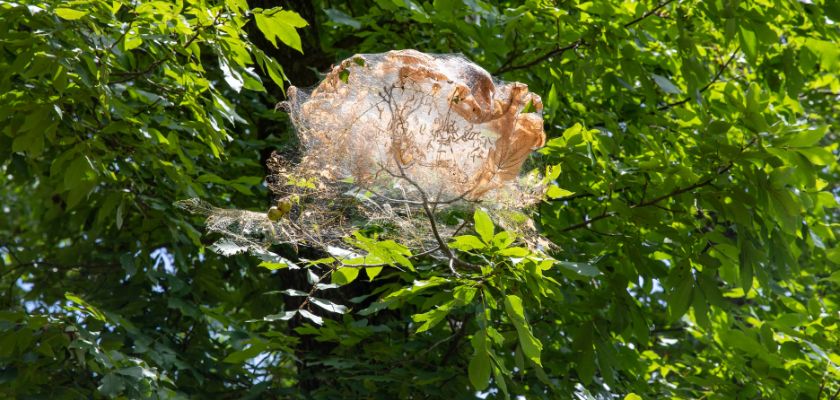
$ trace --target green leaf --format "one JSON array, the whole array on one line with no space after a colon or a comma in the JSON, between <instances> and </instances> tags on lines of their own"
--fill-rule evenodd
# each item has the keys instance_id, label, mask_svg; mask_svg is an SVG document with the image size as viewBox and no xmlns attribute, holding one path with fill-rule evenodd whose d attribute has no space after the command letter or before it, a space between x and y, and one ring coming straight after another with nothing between
<instances>
[{"instance_id":1,"label":"green leaf","mask_svg":"<svg viewBox=\"0 0 840 400\"><path fill-rule=\"evenodd\" d=\"M453 294L454 302L456 305L463 306L471 303L477 291L476 287L464 286L459 286L454 289Z\"/></svg>"},{"instance_id":2,"label":"green leaf","mask_svg":"<svg viewBox=\"0 0 840 400\"><path fill-rule=\"evenodd\" d=\"M267 349L266 343L260 342L252 343L248 348L238 351L236 351L230 354L221 361L226 362L224 363L238 364L255 357Z\"/></svg>"},{"instance_id":3,"label":"green leaf","mask_svg":"<svg viewBox=\"0 0 840 400\"><path fill-rule=\"evenodd\" d=\"M788 137L783 138L780 143L782 145L794 147L812 147L818 144L823 137L825 137L828 131L828 126L823 126L823 127L812 129L804 129Z\"/></svg>"},{"instance_id":4,"label":"green leaf","mask_svg":"<svg viewBox=\"0 0 840 400\"><path fill-rule=\"evenodd\" d=\"M806 157L809 161L815 165L822 166L832 165L837 163L837 158L832 152L825 148L819 147L813 147L809 148L801 148L797 150L801 154Z\"/></svg>"},{"instance_id":5,"label":"green leaf","mask_svg":"<svg viewBox=\"0 0 840 400\"><path fill-rule=\"evenodd\" d=\"M342 305L336 304L328 300L319 298L311 297L310 302L330 312L342 314L347 312L348 308Z\"/></svg>"},{"instance_id":6,"label":"green leaf","mask_svg":"<svg viewBox=\"0 0 840 400\"><path fill-rule=\"evenodd\" d=\"M334 8L328 8L323 10L330 20L338 24L349 26L355 29L361 28L361 23L347 14L341 11Z\"/></svg>"},{"instance_id":7,"label":"green leaf","mask_svg":"<svg viewBox=\"0 0 840 400\"><path fill-rule=\"evenodd\" d=\"M812 38L805 39L805 46L816 55L819 57L821 66L828 70L831 70L837 68L837 63L840 58L840 51L837 47L836 41L831 41L819 40Z\"/></svg>"},{"instance_id":8,"label":"green leaf","mask_svg":"<svg viewBox=\"0 0 840 400\"><path fill-rule=\"evenodd\" d=\"M679 94L683 92L676 86L667 78L663 76L655 74L652 74L652 77L656 84L664 91L669 94Z\"/></svg>"},{"instance_id":9,"label":"green leaf","mask_svg":"<svg viewBox=\"0 0 840 400\"><path fill-rule=\"evenodd\" d=\"M270 262L264 261L259 264L259 266L270 270L276 270L281 269L288 268L288 264L280 262Z\"/></svg>"},{"instance_id":10,"label":"green leaf","mask_svg":"<svg viewBox=\"0 0 840 400\"><path fill-rule=\"evenodd\" d=\"M277 39L288 46L302 53L301 39L295 28L300 28L309 25L297 13L290 11L273 9L258 13L254 13L255 20L258 28L273 45L277 47Z\"/></svg>"},{"instance_id":11,"label":"green leaf","mask_svg":"<svg viewBox=\"0 0 840 400\"><path fill-rule=\"evenodd\" d=\"M559 261L558 259L557 263L566 271L570 271L573 277L577 279L586 278L592 278L596 277L601 274L601 271L595 266L591 264L587 263L564 261Z\"/></svg>"},{"instance_id":12,"label":"green leaf","mask_svg":"<svg viewBox=\"0 0 840 400\"><path fill-rule=\"evenodd\" d=\"M531 253L527 248L519 247L509 247L499 251L499 254L506 256L513 257L525 257Z\"/></svg>"},{"instance_id":13,"label":"green leaf","mask_svg":"<svg viewBox=\"0 0 840 400\"><path fill-rule=\"evenodd\" d=\"M756 60L758 55L757 48L757 42L756 35L753 31L748 29L742 25L738 28L740 28L739 35L741 46L747 58L750 62L754 64Z\"/></svg>"},{"instance_id":14,"label":"green leaf","mask_svg":"<svg viewBox=\"0 0 840 400\"><path fill-rule=\"evenodd\" d=\"M318 325L323 325L323 318L320 317L304 309L300 309L299 311L298 309L299 314L305 318L306 318Z\"/></svg>"},{"instance_id":15,"label":"green leaf","mask_svg":"<svg viewBox=\"0 0 840 400\"><path fill-rule=\"evenodd\" d=\"M368 277L371 281L377 276L379 275L383 268L384 267L368 267L364 269Z\"/></svg>"},{"instance_id":16,"label":"green leaf","mask_svg":"<svg viewBox=\"0 0 840 400\"><path fill-rule=\"evenodd\" d=\"M553 186L549 186L546 192L546 196L552 199L556 199L570 196L576 193L559 187L555 185L551 185Z\"/></svg>"},{"instance_id":17,"label":"green leaf","mask_svg":"<svg viewBox=\"0 0 840 400\"><path fill-rule=\"evenodd\" d=\"M486 244L477 237L472 235L461 235L453 238L453 241L449 243L449 246L454 249L462 251L467 251L486 248Z\"/></svg>"},{"instance_id":18,"label":"green leaf","mask_svg":"<svg viewBox=\"0 0 840 400\"><path fill-rule=\"evenodd\" d=\"M840 271L834 271L829 277L825 278L823 278L823 280L836 283L836 284L840 284ZM838 255L840 255L840 248L836 249L834 249L834 252Z\"/></svg>"},{"instance_id":19,"label":"green leaf","mask_svg":"<svg viewBox=\"0 0 840 400\"><path fill-rule=\"evenodd\" d=\"M582 123L576 122L574 125L568 128L562 133L561 137L564 138L567 142L571 139L581 134L583 129Z\"/></svg>"},{"instance_id":20,"label":"green leaf","mask_svg":"<svg viewBox=\"0 0 840 400\"><path fill-rule=\"evenodd\" d=\"M56 8L55 13L61 18L67 20L77 20L83 17L89 13L85 11L81 11L67 8Z\"/></svg>"},{"instance_id":21,"label":"green leaf","mask_svg":"<svg viewBox=\"0 0 840 400\"><path fill-rule=\"evenodd\" d=\"M491 369L490 358L487 350L486 341L486 334L482 331L478 331L473 337L471 342L474 349L474 354L469 362L468 369L468 376L471 383L475 390L481 391L487 388L489 384Z\"/></svg>"},{"instance_id":22,"label":"green leaf","mask_svg":"<svg viewBox=\"0 0 840 400\"><path fill-rule=\"evenodd\" d=\"M517 331L520 345L526 358L538 365L541 365L540 356L542 345L540 341L533 335L524 315L524 309L521 298L515 295L507 295L505 298L505 308L506 312Z\"/></svg>"},{"instance_id":23,"label":"green leaf","mask_svg":"<svg viewBox=\"0 0 840 400\"><path fill-rule=\"evenodd\" d=\"M124 379L119 377L114 373L107 373L102 379L100 384L97 388L98 391L104 395L110 397L115 397L124 391L126 387Z\"/></svg>"},{"instance_id":24,"label":"green leaf","mask_svg":"<svg viewBox=\"0 0 840 400\"><path fill-rule=\"evenodd\" d=\"M94 169L89 160L86 156L81 156L72 161L64 173L64 182L65 188L69 190L79 185L83 180L87 180L92 177L94 173Z\"/></svg>"},{"instance_id":25,"label":"green leaf","mask_svg":"<svg viewBox=\"0 0 840 400\"><path fill-rule=\"evenodd\" d=\"M290 296L297 297L305 297L309 295L308 293L300 290L292 289L287 289L280 292Z\"/></svg>"},{"instance_id":26,"label":"green leaf","mask_svg":"<svg viewBox=\"0 0 840 400\"><path fill-rule=\"evenodd\" d=\"M502 398L506 399L511 397L507 387L506 377L511 374L503 368L501 359L497 357L492 357L491 359L496 364L494 368L492 368L494 378L496 384L502 393Z\"/></svg>"},{"instance_id":27,"label":"green leaf","mask_svg":"<svg viewBox=\"0 0 840 400\"><path fill-rule=\"evenodd\" d=\"M493 241L493 245L500 249L504 249L511 245L515 240L515 235L507 231L501 231L494 236Z\"/></svg>"},{"instance_id":28,"label":"green leaf","mask_svg":"<svg viewBox=\"0 0 840 400\"><path fill-rule=\"evenodd\" d=\"M264 71L266 71L271 79L279 88L283 89L286 77L282 68L278 62L272 58L267 56L261 51L255 51L254 55L262 67Z\"/></svg>"},{"instance_id":29,"label":"green leaf","mask_svg":"<svg viewBox=\"0 0 840 400\"><path fill-rule=\"evenodd\" d=\"M337 284L342 286L348 284L352 282L358 277L359 273L359 269L352 267L340 267L332 273L331 278L332 283Z\"/></svg>"},{"instance_id":30,"label":"green leaf","mask_svg":"<svg viewBox=\"0 0 840 400\"><path fill-rule=\"evenodd\" d=\"M727 133L732 126L733 125L725 121L719 120L715 120L708 124L707 129L708 132L713 135L719 135Z\"/></svg>"},{"instance_id":31,"label":"green leaf","mask_svg":"<svg viewBox=\"0 0 840 400\"><path fill-rule=\"evenodd\" d=\"M582 351L577 362L576 370L582 382L585 384L591 383L595 373L595 354L593 349L590 345Z\"/></svg>"},{"instance_id":32,"label":"green leaf","mask_svg":"<svg viewBox=\"0 0 840 400\"><path fill-rule=\"evenodd\" d=\"M796 225L792 223L793 221L784 217L795 217L799 215L800 206L788 189L786 188L778 189L772 188L767 190L769 195L770 195L771 203L776 213L780 218L781 222L785 223L787 227L795 229Z\"/></svg>"},{"instance_id":33,"label":"green leaf","mask_svg":"<svg viewBox=\"0 0 840 400\"><path fill-rule=\"evenodd\" d=\"M115 372L121 375L130 377L135 379L139 379L146 375L151 373L150 371L139 366L133 366L131 367L123 368Z\"/></svg>"},{"instance_id":34,"label":"green leaf","mask_svg":"<svg viewBox=\"0 0 840 400\"><path fill-rule=\"evenodd\" d=\"M667 303L668 303L671 321L676 321L687 311L692 301L692 296L694 285L694 280L691 271L690 266L684 265L675 268L669 277L670 290L669 290Z\"/></svg>"},{"instance_id":35,"label":"green leaf","mask_svg":"<svg viewBox=\"0 0 840 400\"><path fill-rule=\"evenodd\" d=\"M451 309L451 303L447 303L425 313L419 314L412 316L413 322L422 323L417 329L415 333L421 333L430 329L442 321L449 313Z\"/></svg>"},{"instance_id":36,"label":"green leaf","mask_svg":"<svg viewBox=\"0 0 840 400\"><path fill-rule=\"evenodd\" d=\"M474 215L475 230L479 235L481 239L484 243L490 244L494 236L494 226L492 221L487 213L480 209L476 209Z\"/></svg>"},{"instance_id":37,"label":"green leaf","mask_svg":"<svg viewBox=\"0 0 840 400\"><path fill-rule=\"evenodd\" d=\"M123 43L123 47L125 51L129 51L139 47L142 45L143 41L140 35L135 32L130 31L126 35Z\"/></svg>"},{"instance_id":38,"label":"green leaf","mask_svg":"<svg viewBox=\"0 0 840 400\"><path fill-rule=\"evenodd\" d=\"M124 198L120 203L117 209L115 217L115 224L118 230L122 228L123 223L125 214L125 203Z\"/></svg>"},{"instance_id":39,"label":"green leaf","mask_svg":"<svg viewBox=\"0 0 840 400\"><path fill-rule=\"evenodd\" d=\"M739 329L733 329L720 332L721 340L739 350L752 355L759 355L765 353L766 349L754 338L750 335Z\"/></svg>"},{"instance_id":40,"label":"green leaf","mask_svg":"<svg viewBox=\"0 0 840 400\"><path fill-rule=\"evenodd\" d=\"M107 321L105 314L98 309L87 302L80 297L70 292L66 292L64 297L68 300L81 306L81 308L70 307L83 312L95 318L96 319L104 322Z\"/></svg>"},{"instance_id":41,"label":"green leaf","mask_svg":"<svg viewBox=\"0 0 840 400\"><path fill-rule=\"evenodd\" d=\"M67 209L73 209L83 201L87 199L90 193L96 185L94 181L83 181L69 190L66 197L67 201Z\"/></svg>"},{"instance_id":42,"label":"green leaf","mask_svg":"<svg viewBox=\"0 0 840 400\"><path fill-rule=\"evenodd\" d=\"M268 315L262 318L264 319L262 320L270 322L278 320L289 320L293 317L298 313L298 310L290 310L292 311L287 311L282 313L269 315Z\"/></svg>"},{"instance_id":43,"label":"green leaf","mask_svg":"<svg viewBox=\"0 0 840 400\"><path fill-rule=\"evenodd\" d=\"M244 84L244 80L241 74L237 70L233 69L224 57L218 57L219 65L223 75L225 82L236 92L240 92Z\"/></svg>"},{"instance_id":44,"label":"green leaf","mask_svg":"<svg viewBox=\"0 0 840 400\"><path fill-rule=\"evenodd\" d=\"M42 153L44 149L44 137L43 133L35 130L30 130L30 131L15 138L12 144L12 151L19 152L28 152L31 156L36 157Z\"/></svg>"}]
</instances>

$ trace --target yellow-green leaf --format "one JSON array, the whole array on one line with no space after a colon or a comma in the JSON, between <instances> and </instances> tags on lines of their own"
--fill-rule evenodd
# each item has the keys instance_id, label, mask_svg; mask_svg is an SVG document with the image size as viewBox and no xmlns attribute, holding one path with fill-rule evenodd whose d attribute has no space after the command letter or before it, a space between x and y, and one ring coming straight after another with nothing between
<instances>
[{"instance_id":1,"label":"yellow-green leaf","mask_svg":"<svg viewBox=\"0 0 840 400\"><path fill-rule=\"evenodd\" d=\"M540 356L542 345L540 341L533 335L525 318L523 304L521 298L515 295L507 295L505 299L505 309L507 314L515 328L516 328L521 347L526 358L538 365L541 365Z\"/></svg>"},{"instance_id":2,"label":"yellow-green leaf","mask_svg":"<svg viewBox=\"0 0 840 400\"><path fill-rule=\"evenodd\" d=\"M481 239L484 243L491 243L494 235L494 226L492 221L487 213L480 209L476 209L474 215L475 230L479 235Z\"/></svg>"},{"instance_id":3,"label":"yellow-green leaf","mask_svg":"<svg viewBox=\"0 0 840 400\"><path fill-rule=\"evenodd\" d=\"M345 285L350 283L355 280L358 276L359 272L359 268L343 267L338 269L332 273L332 283L340 285Z\"/></svg>"},{"instance_id":4,"label":"yellow-green leaf","mask_svg":"<svg viewBox=\"0 0 840 400\"><path fill-rule=\"evenodd\" d=\"M554 199L571 196L575 193L571 191L552 185L547 190L546 194L549 198Z\"/></svg>"},{"instance_id":5,"label":"yellow-green leaf","mask_svg":"<svg viewBox=\"0 0 840 400\"><path fill-rule=\"evenodd\" d=\"M55 13L61 18L67 20L77 20L87 15L88 12L75 10L67 8L56 8Z\"/></svg>"},{"instance_id":6,"label":"yellow-green leaf","mask_svg":"<svg viewBox=\"0 0 840 400\"><path fill-rule=\"evenodd\" d=\"M281 11L267 10L266 11L254 14L256 23L258 28L273 45L277 48L277 39L288 46L302 53L301 39L295 28L307 27L307 22L301 18L298 14L292 11L280 10Z\"/></svg>"}]
</instances>

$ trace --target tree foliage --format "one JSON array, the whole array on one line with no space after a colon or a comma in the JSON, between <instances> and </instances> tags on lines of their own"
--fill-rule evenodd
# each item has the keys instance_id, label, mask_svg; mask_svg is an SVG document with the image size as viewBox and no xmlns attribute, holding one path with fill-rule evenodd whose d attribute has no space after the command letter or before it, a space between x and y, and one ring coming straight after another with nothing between
<instances>
[{"instance_id":1,"label":"tree foliage","mask_svg":"<svg viewBox=\"0 0 840 400\"><path fill-rule=\"evenodd\" d=\"M87 0L69 1L0 1L0 303L0 396L16 398L469 398L479 394L495 398L720 398L833 399L840 393L840 287L838 125L840 90L840 8L834 1L732 0L593 1L369 0L296 2L280 7L241 0L180 2ZM533 251L482 211L453 213L449 223L465 224L445 245L464 263L456 266L365 230L346 238L353 256L279 246L273 249L284 261L261 259L211 244L218 238L203 233L202 221L177 209L175 201L196 197L216 205L263 211L270 206L263 165L272 149L294 158L295 137L284 114L272 110L287 84L312 85L330 65L354 54L404 48L441 53L462 53L502 79L524 82L543 97L548 143L532 161L552 181L546 197L533 212L537 227L554 246L547 256Z\"/></svg>"}]
</instances>

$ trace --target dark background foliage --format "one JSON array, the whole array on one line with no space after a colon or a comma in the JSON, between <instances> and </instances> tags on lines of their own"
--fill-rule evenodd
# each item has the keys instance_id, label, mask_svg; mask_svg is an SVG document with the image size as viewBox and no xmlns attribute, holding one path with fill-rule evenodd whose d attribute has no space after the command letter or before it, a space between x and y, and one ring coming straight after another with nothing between
<instances>
[{"instance_id":1,"label":"dark background foliage","mask_svg":"<svg viewBox=\"0 0 840 400\"><path fill-rule=\"evenodd\" d=\"M0 312L0 397L22 398L474 398L477 392L489 397L582 398L835 399L840 391L840 283L838 239L838 136L840 8L835 1L739 0L589 1L374 0L293 2L246 1L34 1L0 2ZM544 99L548 145L534 157L534 165L557 176L534 216L544 235L558 246L545 264L526 250L508 246L501 231L478 221L469 229L481 246L452 245L466 256L486 264L483 272L457 278L433 258L412 259L412 269L388 267L373 281L364 275L324 296L353 310L341 315L314 308L324 325L298 317L286 322L276 317L302 304L280 290L310 290L304 270L267 270L251 255L223 257L207 249L216 238L203 234L202 221L175 208L174 201L197 197L222 207L266 210L272 197L263 183L267 156L274 150L295 157L295 136L284 114L273 110L288 84L311 87L331 65L354 54L407 48L436 53L462 53L501 79L524 82ZM281 247L284 257L316 256ZM256 18L273 20L271 26L258 27Z\"/></svg>"}]
</instances>

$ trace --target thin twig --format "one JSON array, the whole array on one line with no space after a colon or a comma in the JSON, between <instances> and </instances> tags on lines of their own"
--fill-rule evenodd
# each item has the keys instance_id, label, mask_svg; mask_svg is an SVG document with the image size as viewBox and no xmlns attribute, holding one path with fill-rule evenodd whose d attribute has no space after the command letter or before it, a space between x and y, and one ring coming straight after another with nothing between
<instances>
[{"instance_id":1,"label":"thin twig","mask_svg":"<svg viewBox=\"0 0 840 400\"><path fill-rule=\"evenodd\" d=\"M512 65L505 67L504 66L496 70L493 74L497 75L512 71L514 70L525 69L538 64L552 57L562 55L565 51L578 48L586 43L582 39L578 39L570 44L556 48L540 56L531 61L518 65Z\"/></svg>"},{"instance_id":2,"label":"thin twig","mask_svg":"<svg viewBox=\"0 0 840 400\"><path fill-rule=\"evenodd\" d=\"M561 232L566 232L586 227L591 224L600 220L610 217L615 215L614 211L609 213L606 213L593 218L586 219L578 224L572 225L559 231Z\"/></svg>"},{"instance_id":3,"label":"thin twig","mask_svg":"<svg viewBox=\"0 0 840 400\"><path fill-rule=\"evenodd\" d=\"M114 84L123 83L147 74L155 69L163 63L171 60L174 56L171 55L157 60L142 70L138 71L118 72L112 73L113 76L123 77L124 78L108 82L108 84ZM195 34L181 47L188 48L201 34L203 29L218 25L218 21L222 14L221 10L216 16L211 24L206 26L204 25L197 25Z\"/></svg>"},{"instance_id":4,"label":"thin twig","mask_svg":"<svg viewBox=\"0 0 840 400\"><path fill-rule=\"evenodd\" d=\"M408 258L417 258L431 254L440 250L440 246L433 248L429 250L424 251L420 253L409 256Z\"/></svg>"},{"instance_id":5,"label":"thin twig","mask_svg":"<svg viewBox=\"0 0 840 400\"><path fill-rule=\"evenodd\" d=\"M128 26L114 42L109 46L108 51L111 52L113 51L114 47L122 41L130 30L132 29L133 24L136 20L130 20ZM132 9L132 11L136 16L136 11Z\"/></svg>"},{"instance_id":6,"label":"thin twig","mask_svg":"<svg viewBox=\"0 0 840 400\"><path fill-rule=\"evenodd\" d=\"M717 82L722 75L725 70L726 70L740 50L740 46L738 46L732 53L728 59L725 63L721 65L713 79L701 88L699 89L698 94L705 92L708 89L716 82ZM666 104L658 107L659 112L673 107L682 105L690 101L693 97L689 96L676 102Z\"/></svg>"},{"instance_id":7,"label":"thin twig","mask_svg":"<svg viewBox=\"0 0 840 400\"><path fill-rule=\"evenodd\" d=\"M454 257L450 257L449 259L449 263L448 263L450 271L454 274L453 275L457 277L457 278L461 278L461 276L454 267L455 258Z\"/></svg>"},{"instance_id":8,"label":"thin twig","mask_svg":"<svg viewBox=\"0 0 840 400\"><path fill-rule=\"evenodd\" d=\"M367 187L362 187L367 191L387 201L395 203L413 205L421 205L422 203L418 201L411 200L405 199L398 199L386 196L375 191L371 188Z\"/></svg>"},{"instance_id":9,"label":"thin twig","mask_svg":"<svg viewBox=\"0 0 840 400\"><path fill-rule=\"evenodd\" d=\"M664 7L675 0L667 0L648 11L641 16L629 22L624 24L624 27L627 28L638 23L654 14Z\"/></svg>"},{"instance_id":10,"label":"thin twig","mask_svg":"<svg viewBox=\"0 0 840 400\"><path fill-rule=\"evenodd\" d=\"M466 218L460 225L452 234L453 237L457 235L468 223L468 221Z\"/></svg>"},{"instance_id":11,"label":"thin twig","mask_svg":"<svg viewBox=\"0 0 840 400\"><path fill-rule=\"evenodd\" d=\"M567 45L558 47L549 51L542 55L528 62L517 65L512 65L513 61L517 57L513 57L506 62L492 74L496 75L520 69L525 69L538 64L550 58L561 55L568 50L576 49L579 47L588 45L581 38ZM642 15L622 25L627 28L639 23L653 15L662 8L673 2L675 0L666 0Z\"/></svg>"},{"instance_id":12,"label":"thin twig","mask_svg":"<svg viewBox=\"0 0 840 400\"><path fill-rule=\"evenodd\" d=\"M461 266L468 267L472 269L479 269L474 265L458 259L452 250L448 246L441 236L437 226L436 219L430 205L428 197L423 188L406 174L399 160L395 160L400 173L399 177L403 179L415 188L421 198L421 207L429 222L432 233L440 248L450 260L450 268L454 270L454 264ZM459 274L455 276L461 276Z\"/></svg>"},{"instance_id":13,"label":"thin twig","mask_svg":"<svg viewBox=\"0 0 840 400\"><path fill-rule=\"evenodd\" d=\"M338 269L338 268L329 267L325 273L318 277L316 281L312 283L312 287L307 295L305 299L297 309L300 310L307 305L308 305L311 298L319 288L318 289L318 284L334 271Z\"/></svg>"},{"instance_id":14,"label":"thin twig","mask_svg":"<svg viewBox=\"0 0 840 400\"><path fill-rule=\"evenodd\" d=\"M710 185L718 177L727 173L734 165L734 160L731 160L724 166L717 169L716 174L705 179L688 186L674 190L666 194L630 206L629 208L640 208L654 205L659 202L699 188ZM606 218L609 218L617 215L617 212L605 212L596 217L586 219L581 222L562 229L558 232L566 232L587 227L591 224ZM741 147L739 154L751 146L758 140L755 136L751 141Z\"/></svg>"}]
</instances>

